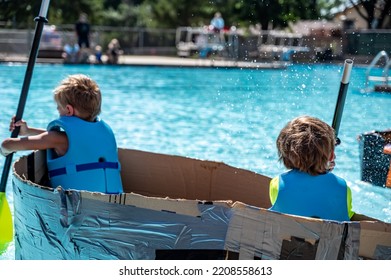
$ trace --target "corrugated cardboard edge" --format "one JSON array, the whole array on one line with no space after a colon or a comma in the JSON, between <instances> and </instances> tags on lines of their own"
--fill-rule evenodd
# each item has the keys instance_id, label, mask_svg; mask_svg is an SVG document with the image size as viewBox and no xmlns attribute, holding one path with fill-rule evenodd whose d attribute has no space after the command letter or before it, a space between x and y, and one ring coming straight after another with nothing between
<instances>
[{"instance_id":1,"label":"corrugated cardboard edge","mask_svg":"<svg viewBox=\"0 0 391 280\"><path fill-rule=\"evenodd\" d=\"M126 193L115 195L106 195L98 193L81 192L82 199L90 199L97 200L108 203L115 203L125 205L131 205L136 207L159 211L163 211L175 213L185 215L197 217L201 216L200 209L198 206L200 204L211 204L229 208L232 206L232 201L215 201L211 202L207 201L180 199L163 198L155 197L149 197L138 194L132 193Z\"/></svg>"}]
</instances>

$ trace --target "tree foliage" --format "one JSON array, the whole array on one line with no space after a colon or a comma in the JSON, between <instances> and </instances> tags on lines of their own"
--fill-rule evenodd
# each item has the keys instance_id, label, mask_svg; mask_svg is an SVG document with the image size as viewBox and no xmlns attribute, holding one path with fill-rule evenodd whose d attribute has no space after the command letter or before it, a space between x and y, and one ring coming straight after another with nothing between
<instances>
[{"instance_id":1,"label":"tree foliage","mask_svg":"<svg viewBox=\"0 0 391 280\"><path fill-rule=\"evenodd\" d=\"M357 1L349 0L351 4L356 10L359 15L367 22L367 28L369 29L380 28L378 29L384 28L388 28L385 25L385 20L387 16L391 17L391 0L359 0ZM359 9L359 6L362 6L364 8L365 12Z\"/></svg>"},{"instance_id":2,"label":"tree foliage","mask_svg":"<svg viewBox=\"0 0 391 280\"><path fill-rule=\"evenodd\" d=\"M331 9L343 3L358 3L364 5L365 13L360 11L360 15L367 20L369 27L373 27L376 22L378 28L383 27L385 17L390 15L391 1L387 0L239 0L157 0L80 0L76 1L62 0L52 0L50 4L48 17L51 24L72 24L76 22L81 11L88 14L91 25L98 25L136 27L173 28L180 26L197 26L208 25L214 13L218 10L222 13L227 26L247 27L251 25L259 24L265 29L288 26L288 22L296 21L300 19L317 19L330 17ZM33 23L33 19L39 12L41 1L25 0L0 0L0 21L5 22L10 26L17 28L25 28Z\"/></svg>"},{"instance_id":3,"label":"tree foliage","mask_svg":"<svg viewBox=\"0 0 391 280\"><path fill-rule=\"evenodd\" d=\"M56 0L54 1L50 1L48 16L51 24L67 24L76 22L81 12L86 12L89 16L89 20L93 22L100 23L99 19L104 11L103 6L103 0L80 0L76 1L62 0ZM31 0L27 1L23 0L0 0L0 21L4 21L17 28L24 28L27 26L31 25L32 19L39 14L41 3L41 1L35 1Z\"/></svg>"}]
</instances>

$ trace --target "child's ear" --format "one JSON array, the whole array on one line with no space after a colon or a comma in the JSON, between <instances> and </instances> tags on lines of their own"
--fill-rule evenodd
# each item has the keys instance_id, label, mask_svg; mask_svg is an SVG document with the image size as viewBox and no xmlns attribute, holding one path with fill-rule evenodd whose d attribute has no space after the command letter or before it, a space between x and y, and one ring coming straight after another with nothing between
<instances>
[{"instance_id":1,"label":"child's ear","mask_svg":"<svg viewBox=\"0 0 391 280\"><path fill-rule=\"evenodd\" d=\"M329 160L327 164L327 170L330 172L334 169L335 165L335 154L333 150L330 156Z\"/></svg>"},{"instance_id":2,"label":"child's ear","mask_svg":"<svg viewBox=\"0 0 391 280\"><path fill-rule=\"evenodd\" d=\"M333 150L330 156L329 161L333 161L335 158L335 153Z\"/></svg>"},{"instance_id":3,"label":"child's ear","mask_svg":"<svg viewBox=\"0 0 391 280\"><path fill-rule=\"evenodd\" d=\"M75 110L73 106L68 104L68 106L67 104L65 108L66 110L66 116L74 116L75 112Z\"/></svg>"}]
</instances>

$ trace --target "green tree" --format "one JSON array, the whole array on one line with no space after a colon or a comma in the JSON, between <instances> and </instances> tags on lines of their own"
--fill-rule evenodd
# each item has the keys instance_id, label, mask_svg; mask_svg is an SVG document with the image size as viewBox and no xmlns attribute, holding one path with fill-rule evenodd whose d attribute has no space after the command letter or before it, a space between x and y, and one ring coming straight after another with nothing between
<instances>
[{"instance_id":1,"label":"green tree","mask_svg":"<svg viewBox=\"0 0 391 280\"><path fill-rule=\"evenodd\" d=\"M294 22L301 19L319 19L321 16L321 9L327 8L323 4L325 0L249 0L236 4L238 12L240 15L240 19L243 25L246 25L260 23L263 30L265 30L280 27L286 27L289 22ZM318 2L323 3L320 6Z\"/></svg>"},{"instance_id":2,"label":"green tree","mask_svg":"<svg viewBox=\"0 0 391 280\"><path fill-rule=\"evenodd\" d=\"M341 3L362 4L366 12L359 11L360 15L367 20L369 27L387 28L385 18L391 14L391 0L240 0L195 0L191 1L185 0L82 0L75 1L62 0L50 1L48 17L50 24L72 24L76 22L80 12L88 13L90 24L95 25L162 28L175 28L179 26L199 26L208 25L215 11L221 12L227 26L246 27L260 23L263 29L283 27L287 26L289 22L310 19L331 18L333 8L338 7ZM0 0L0 20L15 28L25 28L34 24L33 19L39 12L41 1L23 0Z\"/></svg>"},{"instance_id":3,"label":"green tree","mask_svg":"<svg viewBox=\"0 0 391 280\"><path fill-rule=\"evenodd\" d=\"M194 0L190 2L187 0L161 0L157 1L153 0L140 1L140 5L135 5L134 9L137 19L136 25L139 26L159 28L175 28L179 26L201 26L208 25L215 12L221 12L225 21L227 26L237 23L239 19L237 14L239 5L237 5L238 1L232 0Z\"/></svg>"},{"instance_id":4,"label":"green tree","mask_svg":"<svg viewBox=\"0 0 391 280\"><path fill-rule=\"evenodd\" d=\"M180 26L199 26L203 24L209 24L206 21L210 16L212 9L211 1L201 0L193 0L190 5L188 0L161 0L157 1L151 0L146 0L141 3L143 14L138 14L142 17L148 17L141 19L146 26L149 27L174 28Z\"/></svg>"},{"instance_id":5,"label":"green tree","mask_svg":"<svg viewBox=\"0 0 391 280\"><path fill-rule=\"evenodd\" d=\"M39 12L41 3L37 1L8 0L0 0L0 21L6 22L7 24L17 28L23 27L24 28L33 24L33 19Z\"/></svg>"},{"instance_id":6,"label":"green tree","mask_svg":"<svg viewBox=\"0 0 391 280\"><path fill-rule=\"evenodd\" d=\"M381 29L384 28L390 28L390 26L385 26L385 20L387 16L391 17L391 0L356 0L358 1L349 0L350 4L355 8L357 12L362 18L366 20L368 29L372 29L377 28ZM363 6L365 13L360 10L359 6Z\"/></svg>"},{"instance_id":7,"label":"green tree","mask_svg":"<svg viewBox=\"0 0 391 280\"><path fill-rule=\"evenodd\" d=\"M58 0L55 1L51 1L50 5L49 14L49 19L51 23L56 24L72 24L77 21L80 13L82 12L86 13L91 24L96 25L101 25L101 16L104 12L103 4L103 0L80 0L76 1Z\"/></svg>"},{"instance_id":8,"label":"green tree","mask_svg":"<svg viewBox=\"0 0 391 280\"><path fill-rule=\"evenodd\" d=\"M282 8L277 0L251 0L243 2L240 8L240 17L242 21L242 25L246 25L247 26L251 24L255 24L260 23L263 30L267 30L271 24L273 27L278 24L278 15L282 12ZM244 21L247 20L247 22Z\"/></svg>"},{"instance_id":9,"label":"green tree","mask_svg":"<svg viewBox=\"0 0 391 280\"><path fill-rule=\"evenodd\" d=\"M103 12L103 0L81 0L77 1L61 0L57 0L55 1L51 1L49 6L48 17L50 24L73 24L78 19L80 12L88 13L90 22L94 24L101 24L100 19ZM25 28L32 25L34 17L38 15L42 1L0 0L0 21L6 22L13 27L18 28Z\"/></svg>"},{"instance_id":10,"label":"green tree","mask_svg":"<svg viewBox=\"0 0 391 280\"><path fill-rule=\"evenodd\" d=\"M327 19L331 20L334 16L336 8L339 7L343 6L346 1L348 0L318 0L317 2L317 6L320 12L321 18Z\"/></svg>"}]
</instances>

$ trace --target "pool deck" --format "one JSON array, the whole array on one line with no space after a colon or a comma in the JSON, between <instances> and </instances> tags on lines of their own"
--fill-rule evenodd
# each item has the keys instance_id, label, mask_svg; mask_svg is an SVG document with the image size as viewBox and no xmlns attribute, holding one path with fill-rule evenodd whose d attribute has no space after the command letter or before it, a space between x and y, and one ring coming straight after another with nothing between
<instances>
[{"instance_id":1,"label":"pool deck","mask_svg":"<svg viewBox=\"0 0 391 280\"><path fill-rule=\"evenodd\" d=\"M238 61L218 59L199 59L175 57L159 56L145 56L123 55L119 58L118 65L145 66L179 67L209 68L238 68L261 69L285 69L289 63L276 61L277 62L267 62L245 61ZM0 63L27 63L28 57L23 55L1 54L0 52ZM36 63L62 64L64 59L53 58L37 58Z\"/></svg>"},{"instance_id":2,"label":"pool deck","mask_svg":"<svg viewBox=\"0 0 391 280\"><path fill-rule=\"evenodd\" d=\"M239 61L216 59L196 59L188 58L172 57L150 56L121 56L119 62L120 64L129 65L134 65L141 66L150 65L176 67L195 67L202 68L206 67L208 68L212 67L217 68L243 68L266 69L277 69L286 68L287 64L286 62L271 62Z\"/></svg>"}]
</instances>

